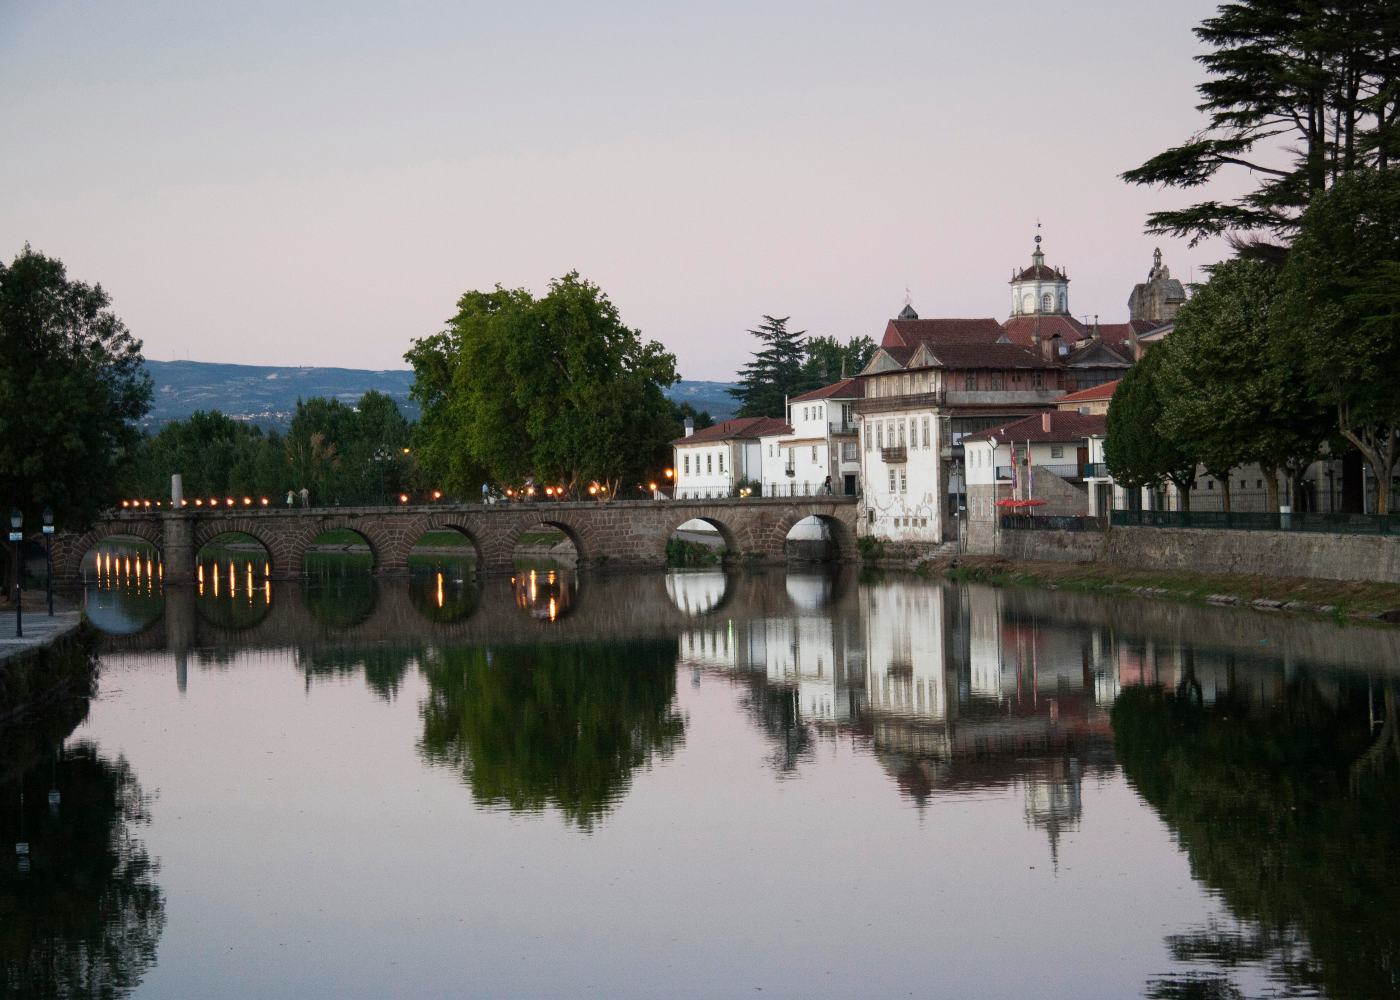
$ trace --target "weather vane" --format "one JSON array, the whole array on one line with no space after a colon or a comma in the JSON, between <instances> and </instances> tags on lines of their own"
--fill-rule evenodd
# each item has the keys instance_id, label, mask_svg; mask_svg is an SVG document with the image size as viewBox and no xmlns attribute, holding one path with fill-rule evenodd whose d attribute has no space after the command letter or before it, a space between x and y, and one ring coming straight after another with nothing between
<instances>
[{"instance_id":1,"label":"weather vane","mask_svg":"<svg viewBox=\"0 0 1400 1000\"><path fill-rule=\"evenodd\" d=\"M1041 225L1041 220L1037 216L1036 228L1037 232L1034 238L1034 241L1037 246L1042 242L1042 237L1040 233Z\"/></svg>"}]
</instances>

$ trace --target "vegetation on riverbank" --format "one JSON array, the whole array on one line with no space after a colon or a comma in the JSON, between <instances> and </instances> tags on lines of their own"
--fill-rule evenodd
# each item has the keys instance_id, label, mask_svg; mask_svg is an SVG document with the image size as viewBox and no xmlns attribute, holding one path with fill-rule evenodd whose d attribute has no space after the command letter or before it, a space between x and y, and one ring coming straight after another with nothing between
<instances>
[{"instance_id":1,"label":"vegetation on riverbank","mask_svg":"<svg viewBox=\"0 0 1400 1000\"><path fill-rule=\"evenodd\" d=\"M922 564L920 568L955 580L986 583L998 586L1028 585L1085 592L1127 593L1208 603L1249 605L1266 609L1349 618L1400 622L1400 585L1378 582L1177 572L1158 570L1132 570L1086 563L1014 562L1000 557L962 556L953 559Z\"/></svg>"}]
</instances>

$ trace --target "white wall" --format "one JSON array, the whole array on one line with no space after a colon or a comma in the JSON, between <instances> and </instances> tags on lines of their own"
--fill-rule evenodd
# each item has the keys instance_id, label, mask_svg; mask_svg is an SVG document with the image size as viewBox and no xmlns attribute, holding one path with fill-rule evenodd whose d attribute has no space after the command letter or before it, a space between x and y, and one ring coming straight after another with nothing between
<instances>
[{"instance_id":1,"label":"white wall","mask_svg":"<svg viewBox=\"0 0 1400 1000\"><path fill-rule=\"evenodd\" d=\"M942 540L941 512L944 502L939 481L941 424L932 409L912 409L865 415L862 420L861 439L862 481L864 492L862 532L890 541L937 542ZM898 447L902 442L906 450L906 462L885 463L881 447ZM870 520L868 511L874 511L874 521Z\"/></svg>"}]
</instances>

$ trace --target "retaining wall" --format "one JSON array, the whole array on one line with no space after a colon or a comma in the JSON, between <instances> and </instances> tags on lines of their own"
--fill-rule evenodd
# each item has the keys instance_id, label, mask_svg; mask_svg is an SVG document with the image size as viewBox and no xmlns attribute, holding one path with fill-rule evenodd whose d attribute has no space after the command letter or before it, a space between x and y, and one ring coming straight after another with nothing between
<instances>
[{"instance_id":1,"label":"retaining wall","mask_svg":"<svg viewBox=\"0 0 1400 1000\"><path fill-rule=\"evenodd\" d=\"M1326 533L1135 527L1116 527L1104 532L1073 532L1046 530L999 531L989 539L982 535L968 550L977 554L996 554L1016 561L1099 562L1127 569L1164 569L1211 573L1392 582L1400 584L1400 538L1392 536L1330 534Z\"/></svg>"}]
</instances>

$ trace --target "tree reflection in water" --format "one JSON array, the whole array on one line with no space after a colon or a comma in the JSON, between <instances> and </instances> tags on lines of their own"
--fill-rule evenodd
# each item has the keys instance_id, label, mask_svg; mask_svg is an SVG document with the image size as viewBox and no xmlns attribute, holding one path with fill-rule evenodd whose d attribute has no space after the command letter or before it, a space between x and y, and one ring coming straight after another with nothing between
<instances>
[{"instance_id":1,"label":"tree reflection in water","mask_svg":"<svg viewBox=\"0 0 1400 1000\"><path fill-rule=\"evenodd\" d=\"M1400 965L1400 892L1392 869L1400 850L1400 759L1386 743L1395 721L1395 692L1376 698L1363 686L1340 684L1326 695L1304 676L1282 688L1276 700L1265 705L1226 695L1204 706L1190 692L1168 693L1159 688L1134 688L1123 691L1112 711L1116 748L1127 779L1162 816L1189 857L1194 877L1218 892L1239 925L1210 924L1167 939L1173 958L1203 969L1199 975L1152 979L1145 990L1150 997L1242 997L1230 974L1248 966L1260 967L1291 995L1314 990L1336 999L1396 995Z\"/></svg>"},{"instance_id":2,"label":"tree reflection in water","mask_svg":"<svg viewBox=\"0 0 1400 1000\"><path fill-rule=\"evenodd\" d=\"M418 660L418 649L402 646L375 645L362 648L342 648L314 646L299 648L296 653L298 667L304 672L308 689L313 679L346 678L362 671L366 686L385 702L394 702L409 668Z\"/></svg>"},{"instance_id":3,"label":"tree reflection in water","mask_svg":"<svg viewBox=\"0 0 1400 1000\"><path fill-rule=\"evenodd\" d=\"M460 770L479 803L533 812L552 805L581 828L589 831L629 790L633 771L672 754L684 741L684 720L675 708L675 675L678 650L675 640L578 645L447 649L423 668L430 690L422 708L423 734L419 749L426 761Z\"/></svg>"},{"instance_id":4,"label":"tree reflection in water","mask_svg":"<svg viewBox=\"0 0 1400 1000\"><path fill-rule=\"evenodd\" d=\"M164 898L155 878L158 867L132 829L149 820L148 801L125 759L109 760L88 743L60 749L63 739L86 716L87 702L66 701L20 727L0 731L0 843L7 848L0 860L0 995L32 997L120 997L135 987L153 964L165 917ZM17 862L11 846L21 842L29 845L27 870ZM48 744L36 755L34 751L40 737Z\"/></svg>"}]
</instances>

